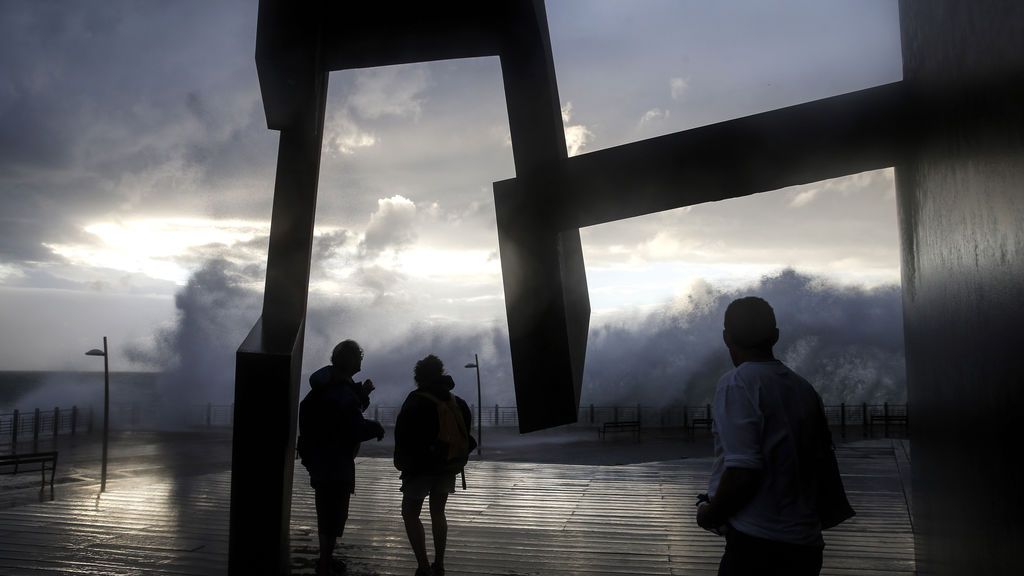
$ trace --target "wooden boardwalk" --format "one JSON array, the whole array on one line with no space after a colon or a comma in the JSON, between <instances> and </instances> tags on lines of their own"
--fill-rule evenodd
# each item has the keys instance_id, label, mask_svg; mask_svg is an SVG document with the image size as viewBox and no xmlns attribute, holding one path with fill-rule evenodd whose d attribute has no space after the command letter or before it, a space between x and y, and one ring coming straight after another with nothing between
<instances>
[{"instance_id":1,"label":"wooden boardwalk","mask_svg":"<svg viewBox=\"0 0 1024 576\"><path fill-rule=\"evenodd\" d=\"M705 490L710 460L702 458L660 463L608 466L472 462L467 472L468 491L459 490L449 501L449 575L638 575L715 574L724 541L698 528L693 521L695 495ZM166 480L145 486L134 483L113 484L101 498L79 491L52 502L26 504L0 511L0 574L209 575L226 573L229 472ZM905 487L906 452L888 440L853 443L840 448L840 465L858 517L827 533L824 574L914 574L913 539ZM348 557L352 575L412 575L414 566L399 514L398 476L387 458L360 458L358 465L359 483L340 552ZM293 574L311 574L316 552L315 513L305 473L301 468L296 473L292 520Z\"/></svg>"}]
</instances>

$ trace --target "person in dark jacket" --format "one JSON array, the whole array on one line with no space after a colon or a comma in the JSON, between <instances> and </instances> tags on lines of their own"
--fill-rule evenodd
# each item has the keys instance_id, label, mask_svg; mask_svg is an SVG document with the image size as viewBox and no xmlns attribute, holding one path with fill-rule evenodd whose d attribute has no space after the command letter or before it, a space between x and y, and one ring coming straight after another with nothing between
<instances>
[{"instance_id":1,"label":"person in dark jacket","mask_svg":"<svg viewBox=\"0 0 1024 576\"><path fill-rule=\"evenodd\" d=\"M406 531L418 564L416 576L444 575L444 558L448 526L445 514L445 507L449 495L455 491L455 478L465 465L470 451L475 447L475 441L469 434L471 427L471 412L466 402L451 393L455 381L444 372L443 362L437 356L429 355L416 363L413 377L418 388L408 395L397 418L395 433L395 465L401 472L403 498L401 509ZM428 496L435 556L435 563L431 565L427 556L424 529L420 517L423 502Z\"/></svg>"},{"instance_id":2,"label":"person in dark jacket","mask_svg":"<svg viewBox=\"0 0 1024 576\"><path fill-rule=\"evenodd\" d=\"M320 554L316 572L318 576L345 573L344 562L333 558L336 539L341 537L347 520L350 498L355 486L355 469L354 460L361 442L374 438L381 441L385 431L378 422L364 419L362 412L369 406L369 394L375 389L372 381L355 382L352 377L361 370L363 351L354 340L345 340L334 348L331 358L332 365L321 368L310 376L310 391L300 404L298 449L315 494Z\"/></svg>"}]
</instances>

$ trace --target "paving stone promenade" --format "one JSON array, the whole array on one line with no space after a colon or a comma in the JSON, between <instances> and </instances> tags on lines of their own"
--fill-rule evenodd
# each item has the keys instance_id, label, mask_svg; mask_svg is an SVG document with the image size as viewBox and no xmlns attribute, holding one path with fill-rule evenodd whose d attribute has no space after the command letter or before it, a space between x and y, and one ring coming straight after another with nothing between
<instances>
[{"instance_id":1,"label":"paving stone promenade","mask_svg":"<svg viewBox=\"0 0 1024 576\"><path fill-rule=\"evenodd\" d=\"M714 574L724 542L698 528L692 519L695 494L705 489L710 460L706 457L613 466L489 461L472 461L467 471L468 490L451 497L448 573L452 575L637 575ZM0 512L0 574L217 575L226 573L229 471L192 474L162 474L115 479L100 498L94 484L80 482L59 491L53 502L9 497ZM840 465L858 517L828 533L823 574L913 574L913 538L907 499L908 452L903 441L867 440L840 446ZM349 523L340 551L348 557L352 575L412 575L414 566L399 516L398 478L388 458L362 456L358 462L359 480ZM312 574L316 550L314 502L303 469L296 470L292 526L293 574ZM629 452L638 446L628 441L614 442L607 449Z\"/></svg>"}]
</instances>

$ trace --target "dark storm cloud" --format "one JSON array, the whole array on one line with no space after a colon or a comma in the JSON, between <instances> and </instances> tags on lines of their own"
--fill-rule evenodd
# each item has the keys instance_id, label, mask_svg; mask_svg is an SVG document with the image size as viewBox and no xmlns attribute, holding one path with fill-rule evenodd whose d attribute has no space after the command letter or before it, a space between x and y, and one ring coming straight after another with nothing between
<instances>
[{"instance_id":1,"label":"dark storm cloud","mask_svg":"<svg viewBox=\"0 0 1024 576\"><path fill-rule=\"evenodd\" d=\"M68 164L72 158L72 146L70 140L64 137L68 125L62 115L51 110L42 99L25 94L18 94L14 97L6 100L0 113L0 167L4 170L59 168Z\"/></svg>"},{"instance_id":2,"label":"dark storm cloud","mask_svg":"<svg viewBox=\"0 0 1024 576\"><path fill-rule=\"evenodd\" d=\"M230 2L136 2L66 3L27 1L4 2L0 9L0 189L5 217L15 214L19 221L6 228L0 254L7 261L36 260L46 256L40 243L56 241L88 219L200 209L215 211L228 205L238 213L264 213L269 200L242 189L256 177L271 182L276 139L265 130L253 60L256 3L240 1ZM202 189L216 185L218 194Z\"/></svg>"},{"instance_id":3,"label":"dark storm cloud","mask_svg":"<svg viewBox=\"0 0 1024 576\"><path fill-rule=\"evenodd\" d=\"M404 275L396 271L376 266L365 266L358 269L353 273L352 277L356 285L367 290L378 298L384 297L394 292L396 287L405 279Z\"/></svg>"},{"instance_id":4,"label":"dark storm cloud","mask_svg":"<svg viewBox=\"0 0 1024 576\"><path fill-rule=\"evenodd\" d=\"M38 219L27 217L18 217L0 216L0 261L19 260L25 262L36 262L60 259L42 244L42 239L52 240L53 236L48 235L49 227Z\"/></svg>"},{"instance_id":5,"label":"dark storm cloud","mask_svg":"<svg viewBox=\"0 0 1024 576\"><path fill-rule=\"evenodd\" d=\"M82 233L85 224L167 215L268 220L276 165L277 134L265 128L253 56L257 3L253 0L142 2L125 0L85 3L9 0L0 5L0 266L20 272L26 262L56 259L42 243L94 245L102 239ZM323 314L322 336L309 337L306 345L333 341L339 317L349 319L346 329L373 335L369 342L388 349L413 322L427 314L464 320L479 308L451 296L473 282L447 287L448 310L409 309L411 299L391 294L396 284L424 292L417 278L390 276L371 266L366 257L391 248L497 249L491 183L514 175L500 67L495 57L331 74L316 224L345 231L314 240L313 279L329 265L370 297L334 305L312 297L310 327ZM783 2L770 9L758 2L703 3L649 2L639 11L632 3L561 0L548 5L562 104L573 101L572 123L594 134L587 150L885 81L899 68L884 17L896 2ZM210 259L229 259L239 287L247 290L262 279L266 236L236 254L211 244L167 258L199 272ZM417 205L417 227L373 227L368 218L379 210L379 199L408 198ZM725 222L712 221L699 232L706 238L722 237L762 211L742 207ZM238 313L239 323L220 341L237 345L259 313ZM825 231L834 243L880 236L868 227L836 239L835 229ZM597 243L635 252L636 245L596 232ZM680 229L681 219L658 219L657 228ZM67 276L97 276L87 262ZM486 328L471 333L498 351ZM494 281L489 296L500 300L500 282ZM801 205L810 220L817 203ZM469 342L455 338L449 353ZM362 237L368 244L361 255L355 247ZM421 217L430 209L440 216Z\"/></svg>"},{"instance_id":6,"label":"dark storm cloud","mask_svg":"<svg viewBox=\"0 0 1024 576\"><path fill-rule=\"evenodd\" d=\"M204 101L204 97L192 92L186 100L186 105L197 121L207 127L206 133L192 140L185 148L183 155L189 166L196 168L200 171L201 183L211 190L230 189L234 181L244 177L245 182L261 182L260 188L266 191L272 188L276 166L278 134L267 129L261 101L252 94L234 110L233 122L224 122L222 111L210 111ZM252 212L243 206L231 206L241 213Z\"/></svg>"},{"instance_id":7,"label":"dark storm cloud","mask_svg":"<svg viewBox=\"0 0 1024 576\"><path fill-rule=\"evenodd\" d=\"M8 261L42 257L39 244L90 219L194 211L216 216L268 217L275 169L277 135L265 129L253 56L257 2L223 1L61 3L11 0L0 5L0 180L4 215L17 214L34 225L17 228L24 241L6 240L0 248ZM895 79L899 72L894 2L785 2L767 7L757 2L700 3L648 2L641 11L630 3L559 1L548 7L562 101L573 103L573 120L594 134L591 149ZM332 74L318 209L325 221L353 227L375 210L375 200L400 194L421 205L434 201L457 212L474 203L490 205L491 182L514 175L500 70L496 57ZM643 117L653 132L635 132ZM490 215L478 227L494 230Z\"/></svg>"},{"instance_id":8,"label":"dark storm cloud","mask_svg":"<svg viewBox=\"0 0 1024 576\"><path fill-rule=\"evenodd\" d=\"M341 249L349 244L351 240L348 232L343 230L338 230L327 233L321 234L314 236L312 252L312 259L313 263L321 262L336 255Z\"/></svg>"},{"instance_id":9,"label":"dark storm cloud","mask_svg":"<svg viewBox=\"0 0 1024 576\"><path fill-rule=\"evenodd\" d=\"M608 0L562 0L546 3L561 100L573 102L573 121L590 126L594 137L589 149L593 150L899 80L901 76L897 1L815 0L680 2L673 0L649 0L641 4Z\"/></svg>"},{"instance_id":10,"label":"dark storm cloud","mask_svg":"<svg viewBox=\"0 0 1024 576\"><path fill-rule=\"evenodd\" d=\"M474 203L491 202L491 183L515 175L507 140L508 128L499 63L495 57L332 73L328 99L318 210L348 226L365 224L365 215L378 211L377 200L400 195L422 207L436 202L448 209L462 210Z\"/></svg>"}]
</instances>

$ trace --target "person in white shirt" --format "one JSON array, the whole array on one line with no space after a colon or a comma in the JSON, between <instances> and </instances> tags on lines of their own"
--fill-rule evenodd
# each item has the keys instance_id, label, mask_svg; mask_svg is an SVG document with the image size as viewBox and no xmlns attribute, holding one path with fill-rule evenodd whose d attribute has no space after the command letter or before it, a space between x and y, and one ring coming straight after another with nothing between
<instances>
[{"instance_id":1,"label":"person in white shirt","mask_svg":"<svg viewBox=\"0 0 1024 576\"><path fill-rule=\"evenodd\" d=\"M748 297L731 302L725 314L723 337L735 368L721 377L716 388L713 406L714 461L707 498L698 505L697 522L701 527L726 536L726 548L718 572L720 576L755 574L819 575L824 545L816 504L815 449L822 444L823 405L820 396L807 381L774 357L773 348L780 337L772 307L762 298Z\"/></svg>"}]
</instances>

